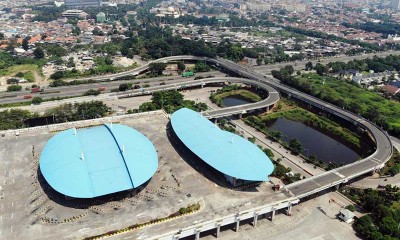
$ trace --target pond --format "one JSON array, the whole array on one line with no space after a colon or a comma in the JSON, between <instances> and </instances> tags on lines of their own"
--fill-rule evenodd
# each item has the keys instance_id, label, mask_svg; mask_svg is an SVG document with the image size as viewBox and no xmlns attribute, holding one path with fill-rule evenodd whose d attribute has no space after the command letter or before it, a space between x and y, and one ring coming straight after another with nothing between
<instances>
[{"instance_id":1,"label":"pond","mask_svg":"<svg viewBox=\"0 0 400 240\"><path fill-rule=\"evenodd\" d=\"M229 107L241 105L251 103L251 101L246 100L238 96L230 96L223 99L222 100L223 104L225 107Z\"/></svg>"},{"instance_id":2,"label":"pond","mask_svg":"<svg viewBox=\"0 0 400 240\"><path fill-rule=\"evenodd\" d=\"M340 164L347 164L355 161L359 159L360 155L355 151L351 148L323 133L300 122L293 121L283 118L279 118L270 123L269 127L271 130L280 131L283 135L283 141L288 142L294 138L299 140L302 144L304 149L303 154L308 155L315 154L318 160L328 163L330 162Z\"/></svg>"}]
</instances>

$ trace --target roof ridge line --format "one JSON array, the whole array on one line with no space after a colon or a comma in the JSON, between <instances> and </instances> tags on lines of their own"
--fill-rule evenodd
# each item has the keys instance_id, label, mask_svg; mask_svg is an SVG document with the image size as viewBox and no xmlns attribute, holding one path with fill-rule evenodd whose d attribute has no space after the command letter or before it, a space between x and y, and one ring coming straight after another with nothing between
<instances>
[{"instance_id":1,"label":"roof ridge line","mask_svg":"<svg viewBox=\"0 0 400 240\"><path fill-rule=\"evenodd\" d=\"M131 183L131 185L134 189L135 188L132 177L131 175L125 159L124 154L124 153L121 148L119 143L114 134L112 129L106 124L108 123L104 123L103 126L105 126L110 133L114 140L118 148L123 161L127 172Z\"/></svg>"},{"instance_id":2,"label":"roof ridge line","mask_svg":"<svg viewBox=\"0 0 400 240\"><path fill-rule=\"evenodd\" d=\"M80 158L81 158L85 155L84 150L83 144L79 136L78 137L78 132L76 128L74 127L69 130L71 130L74 132L71 134L75 135L78 140L80 144L79 145L81 148L81 154L82 154ZM91 180L89 173L89 169L85 160L86 159L80 159L85 162L84 163L86 169L87 175L87 177L89 181L92 194L93 197L95 194L92 182L92 178Z\"/></svg>"}]
</instances>

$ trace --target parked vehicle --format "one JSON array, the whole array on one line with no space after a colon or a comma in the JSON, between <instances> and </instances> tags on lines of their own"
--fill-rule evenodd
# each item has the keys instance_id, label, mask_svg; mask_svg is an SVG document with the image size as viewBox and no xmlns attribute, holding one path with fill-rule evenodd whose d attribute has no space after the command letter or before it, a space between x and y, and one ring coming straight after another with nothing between
<instances>
[{"instance_id":1,"label":"parked vehicle","mask_svg":"<svg viewBox=\"0 0 400 240\"><path fill-rule=\"evenodd\" d=\"M99 87L98 90L99 91L105 91L106 88L102 86L103 87Z\"/></svg>"},{"instance_id":2,"label":"parked vehicle","mask_svg":"<svg viewBox=\"0 0 400 240\"><path fill-rule=\"evenodd\" d=\"M22 98L27 99L31 99L32 97L32 95L26 95Z\"/></svg>"},{"instance_id":3,"label":"parked vehicle","mask_svg":"<svg viewBox=\"0 0 400 240\"><path fill-rule=\"evenodd\" d=\"M45 89L41 89L39 85L38 87L35 87L31 89L31 93L36 93L45 91L43 90Z\"/></svg>"}]
</instances>

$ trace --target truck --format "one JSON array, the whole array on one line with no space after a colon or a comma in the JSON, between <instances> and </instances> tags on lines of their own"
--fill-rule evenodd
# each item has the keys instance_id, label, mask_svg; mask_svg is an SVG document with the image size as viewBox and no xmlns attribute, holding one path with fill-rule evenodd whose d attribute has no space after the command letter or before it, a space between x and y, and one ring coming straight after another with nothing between
<instances>
[{"instance_id":1,"label":"truck","mask_svg":"<svg viewBox=\"0 0 400 240\"><path fill-rule=\"evenodd\" d=\"M186 71L182 73L182 77L189 77L194 76L194 72L190 71Z\"/></svg>"},{"instance_id":2,"label":"truck","mask_svg":"<svg viewBox=\"0 0 400 240\"><path fill-rule=\"evenodd\" d=\"M39 85L38 87L35 87L31 89L31 93L36 93L45 91L43 90L45 89L41 89Z\"/></svg>"},{"instance_id":3,"label":"truck","mask_svg":"<svg viewBox=\"0 0 400 240\"><path fill-rule=\"evenodd\" d=\"M24 97L22 98L27 99L31 99L32 97L32 95L24 95Z\"/></svg>"},{"instance_id":4,"label":"truck","mask_svg":"<svg viewBox=\"0 0 400 240\"><path fill-rule=\"evenodd\" d=\"M102 86L98 88L98 91L105 91L106 88L103 86Z\"/></svg>"}]
</instances>

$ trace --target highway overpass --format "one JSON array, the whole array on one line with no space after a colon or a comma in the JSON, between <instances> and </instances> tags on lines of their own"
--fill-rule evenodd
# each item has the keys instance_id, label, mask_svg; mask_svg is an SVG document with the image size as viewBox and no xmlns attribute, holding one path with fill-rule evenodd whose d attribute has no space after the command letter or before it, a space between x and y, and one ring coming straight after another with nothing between
<instances>
[{"instance_id":1,"label":"highway overpass","mask_svg":"<svg viewBox=\"0 0 400 240\"><path fill-rule=\"evenodd\" d=\"M158 91L183 89L187 88L200 86L202 87L210 84L223 83L229 82L230 83L237 83L251 85L258 88L262 89L268 93L268 97L258 102L246 104L238 106L234 106L221 109L213 110L206 111L202 113L204 117L211 118L217 118L239 114L239 115L248 113L249 111L261 109L266 109L278 102L280 98L279 92L269 85L261 82L256 82L249 79L229 77L216 77L214 78L206 78L198 80L192 80L169 84L139 89L132 90L128 92L121 93L115 94L119 98L125 98L137 96L142 95L151 94Z\"/></svg>"},{"instance_id":2,"label":"highway overpass","mask_svg":"<svg viewBox=\"0 0 400 240\"><path fill-rule=\"evenodd\" d=\"M205 61L224 69L243 78L241 81L249 83L251 79L253 85L266 84L277 90L268 89L274 92L278 90L292 97L309 104L324 111L327 111L339 117L351 122L368 131L371 135L376 145L376 149L374 153L366 158L333 170L325 172L324 174L316 176L287 185L284 189L292 193L294 197L301 198L305 197L334 186L347 182L351 179L383 167L385 163L389 160L393 152L393 146L387 133L371 122L358 116L348 111L282 84L276 79L262 75L249 67L244 67L231 61L219 58L217 59L202 57L184 55L186 56L175 56L159 59L153 62L165 62L187 60ZM233 115L238 113L237 109L226 109L222 116ZM144 65L139 71L146 71ZM219 116L217 113L215 116Z\"/></svg>"}]
</instances>

